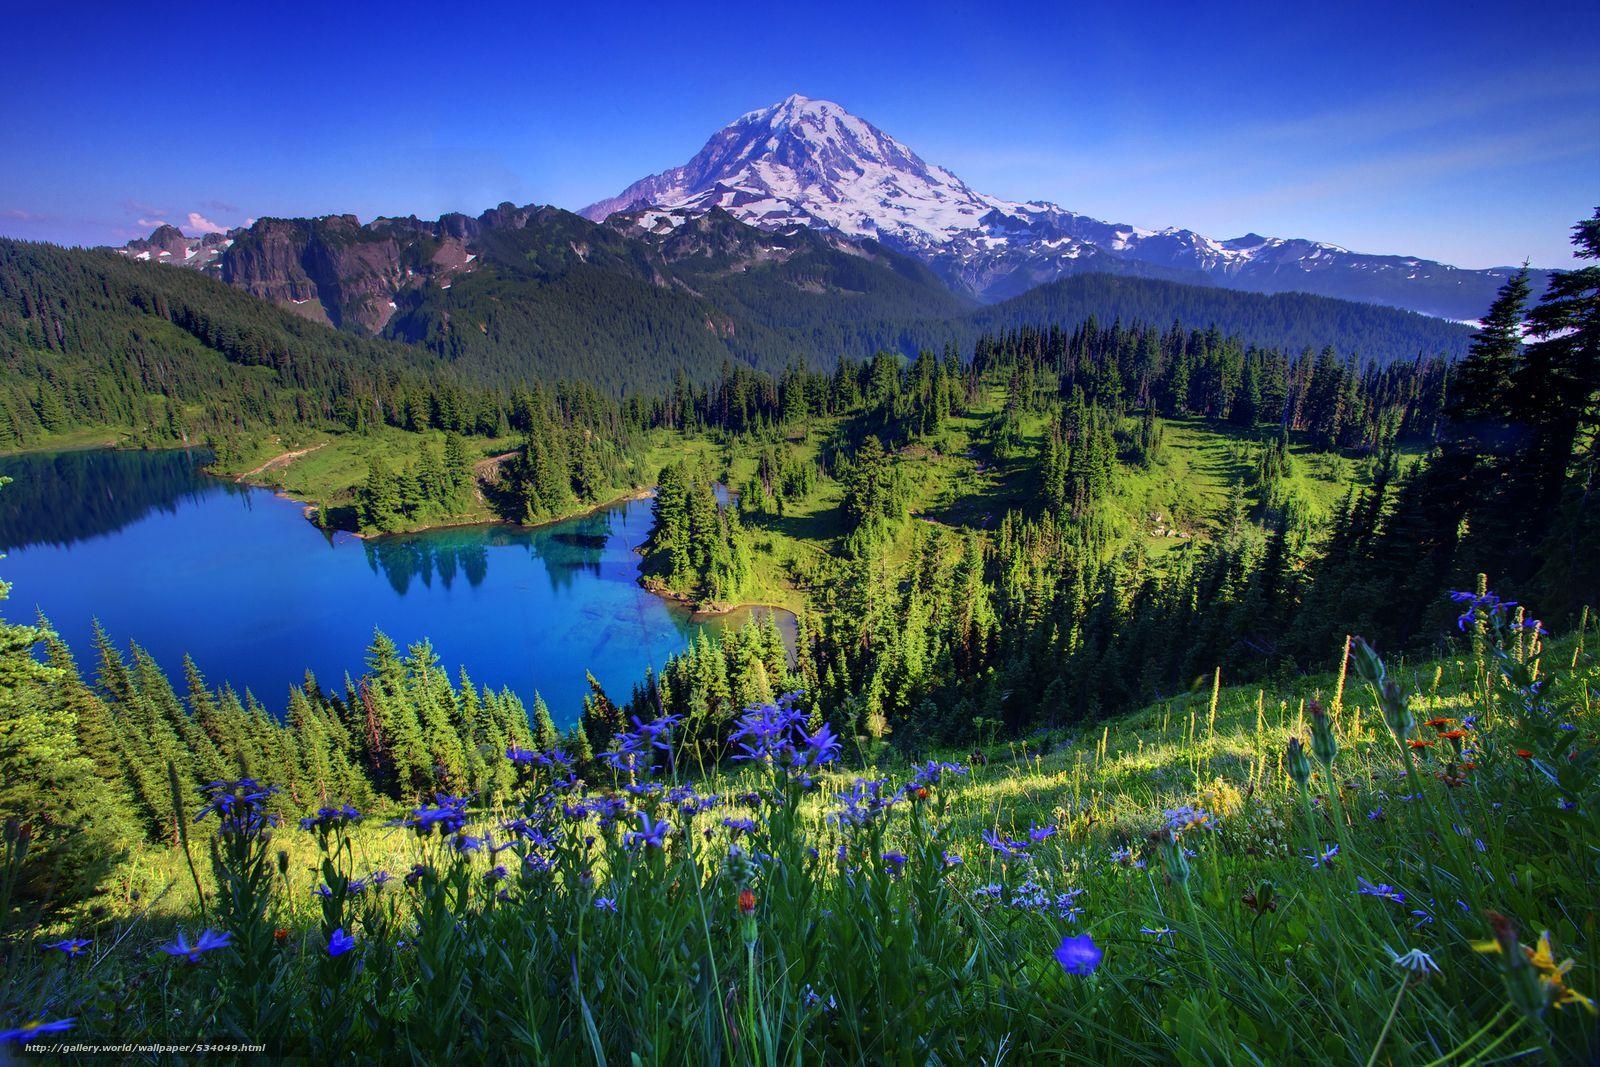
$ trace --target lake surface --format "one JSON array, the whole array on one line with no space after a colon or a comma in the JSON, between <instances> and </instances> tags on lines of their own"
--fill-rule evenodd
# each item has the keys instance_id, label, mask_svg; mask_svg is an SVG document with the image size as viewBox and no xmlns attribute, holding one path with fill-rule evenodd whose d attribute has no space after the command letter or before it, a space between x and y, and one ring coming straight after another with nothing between
<instances>
[{"instance_id":1,"label":"lake surface","mask_svg":"<svg viewBox=\"0 0 1600 1067\"><path fill-rule=\"evenodd\" d=\"M15 479L0 492L0 576L14 585L0 612L13 622L30 622L37 606L71 645L86 676L94 672L91 623L96 617L122 648L133 640L148 650L182 690L182 655L190 652L211 685L250 689L271 711L282 712L289 688L310 668L324 686L341 688L344 673L359 674L376 626L402 647L427 637L452 675L464 664L477 685L509 686L529 704L538 690L562 726L576 719L590 670L615 698L625 699L646 670L686 647L699 627L722 628L724 620L694 621L687 611L639 588L637 547L649 533L650 501L641 499L610 506L588 516L532 530L495 526L461 528L366 541L346 533L323 533L304 519L301 505L263 490L206 477L199 468L211 457L201 452L84 451L0 458L0 475Z\"/></svg>"}]
</instances>

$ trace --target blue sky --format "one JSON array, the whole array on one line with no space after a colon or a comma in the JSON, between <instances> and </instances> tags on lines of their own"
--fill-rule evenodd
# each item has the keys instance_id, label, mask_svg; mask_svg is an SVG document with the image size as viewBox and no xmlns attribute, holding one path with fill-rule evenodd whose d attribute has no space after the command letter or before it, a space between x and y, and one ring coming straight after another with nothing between
<instances>
[{"instance_id":1,"label":"blue sky","mask_svg":"<svg viewBox=\"0 0 1600 1067\"><path fill-rule=\"evenodd\" d=\"M836 101L983 191L1014 199L1043 199L1109 221L1325 240L1361 251L1415 254L1472 267L1521 262L1570 265L1569 227L1600 202L1600 3L1343 3L1291 14L1291 4L807 4L489 5L141 3L2 0L10 47L0 70L0 234L72 244L121 242L160 221L231 226L258 215L476 213L504 199L579 208L647 174L684 161L724 122L795 92Z\"/></svg>"}]
</instances>

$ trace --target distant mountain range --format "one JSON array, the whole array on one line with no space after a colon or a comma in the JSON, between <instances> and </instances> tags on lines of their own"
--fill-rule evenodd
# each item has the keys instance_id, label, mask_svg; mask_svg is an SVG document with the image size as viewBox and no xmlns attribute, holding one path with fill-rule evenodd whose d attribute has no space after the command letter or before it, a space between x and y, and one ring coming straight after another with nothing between
<instances>
[{"instance_id":1,"label":"distant mountain range","mask_svg":"<svg viewBox=\"0 0 1600 1067\"><path fill-rule=\"evenodd\" d=\"M689 164L643 180L580 215L547 206L502 204L477 216L379 218L363 224L352 214L299 219L264 218L228 233L190 237L168 224L116 251L128 259L191 268L310 320L350 332L420 345L483 379L510 381L531 374L585 378L614 391L663 386L678 370L703 378L728 360L774 372L794 361L829 367L838 357L970 343L978 331L1023 323L1072 327L1089 317L1218 328L1252 343L1294 349L1327 345L1382 361L1464 351L1469 331L1443 318L1473 319L1485 309L1506 272L1464 271L1422 261L1356 255L1327 245L1250 237L1219 243L1187 231L1152 232L1103 223L1044 204L1016 204L985 196L834 104L793 97L726 126Z\"/></svg>"},{"instance_id":2,"label":"distant mountain range","mask_svg":"<svg viewBox=\"0 0 1600 1067\"><path fill-rule=\"evenodd\" d=\"M1415 257L1361 254L1313 240L1269 238L1253 234L1221 241L1184 229L1151 230L1100 221L1042 201L1015 203L977 192L946 169L926 163L909 148L836 104L797 96L749 113L718 131L687 164L640 180L581 212L597 222L620 212L644 230L672 225L674 216L652 208L692 214L718 207L759 228L780 229L801 225L877 241L928 263L955 290L989 303L1067 275L1097 272L1137 275L1267 293L1296 291L1392 306L1457 320L1476 320L1514 269L1466 270Z\"/></svg>"}]
</instances>

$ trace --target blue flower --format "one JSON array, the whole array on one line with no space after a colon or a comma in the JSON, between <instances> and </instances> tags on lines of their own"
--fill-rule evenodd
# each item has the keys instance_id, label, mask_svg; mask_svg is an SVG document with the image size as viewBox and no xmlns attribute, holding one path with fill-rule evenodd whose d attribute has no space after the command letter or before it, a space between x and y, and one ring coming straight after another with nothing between
<instances>
[{"instance_id":1,"label":"blue flower","mask_svg":"<svg viewBox=\"0 0 1600 1067\"><path fill-rule=\"evenodd\" d=\"M923 787L930 787L940 784L946 775L967 775L967 768L958 763L930 761L918 769L908 785L912 788Z\"/></svg>"},{"instance_id":2,"label":"blue flower","mask_svg":"<svg viewBox=\"0 0 1600 1067\"><path fill-rule=\"evenodd\" d=\"M24 1024L20 1027L15 1029L0 1031L0 1043L15 1042L22 1044L29 1043L36 1035L63 1032L73 1028L75 1020L70 1018L47 1022L41 1018Z\"/></svg>"},{"instance_id":3,"label":"blue flower","mask_svg":"<svg viewBox=\"0 0 1600 1067\"><path fill-rule=\"evenodd\" d=\"M1306 859L1310 860L1312 868L1328 868L1332 866L1333 862L1339 851L1339 847L1336 843L1319 854L1309 853L1304 854Z\"/></svg>"},{"instance_id":4,"label":"blue flower","mask_svg":"<svg viewBox=\"0 0 1600 1067\"><path fill-rule=\"evenodd\" d=\"M1358 895L1369 895L1397 903L1403 903L1405 898L1402 892L1387 884L1379 884L1375 885L1363 877L1358 876Z\"/></svg>"},{"instance_id":5,"label":"blue flower","mask_svg":"<svg viewBox=\"0 0 1600 1067\"><path fill-rule=\"evenodd\" d=\"M334 930L330 935L327 951L329 956L335 958L343 955L355 947L355 940L341 927Z\"/></svg>"},{"instance_id":6,"label":"blue flower","mask_svg":"<svg viewBox=\"0 0 1600 1067\"><path fill-rule=\"evenodd\" d=\"M863 827L871 824L894 804L896 795L885 792L886 779L869 780L858 778L853 781L850 792L837 794L837 799L843 802L843 807L828 817L830 821L841 826Z\"/></svg>"},{"instance_id":7,"label":"blue flower","mask_svg":"<svg viewBox=\"0 0 1600 1067\"><path fill-rule=\"evenodd\" d=\"M437 828L440 834L445 836L458 833L463 829L467 820L467 798L436 793L434 805L420 807L412 811L410 815L389 824L413 829L419 837L427 837Z\"/></svg>"},{"instance_id":8,"label":"blue flower","mask_svg":"<svg viewBox=\"0 0 1600 1067\"><path fill-rule=\"evenodd\" d=\"M340 828L359 821L362 817L360 812L352 806L345 805L338 807L321 807L315 816L302 818L299 824L301 829L307 831L326 832L336 828Z\"/></svg>"},{"instance_id":9,"label":"blue flower","mask_svg":"<svg viewBox=\"0 0 1600 1067\"><path fill-rule=\"evenodd\" d=\"M897 876L902 872L908 858L904 853L893 851L883 853L883 861L892 875Z\"/></svg>"},{"instance_id":10,"label":"blue flower","mask_svg":"<svg viewBox=\"0 0 1600 1067\"><path fill-rule=\"evenodd\" d=\"M1046 826L1041 827L1037 826L1032 827L1029 831L1029 840L1036 844L1044 842L1057 833L1057 829L1053 826Z\"/></svg>"},{"instance_id":11,"label":"blue flower","mask_svg":"<svg viewBox=\"0 0 1600 1067\"><path fill-rule=\"evenodd\" d=\"M1013 840L1002 836L993 830L987 829L981 832L981 839L1000 855L1010 857L1029 858L1026 843L1018 840Z\"/></svg>"},{"instance_id":12,"label":"blue flower","mask_svg":"<svg viewBox=\"0 0 1600 1067\"><path fill-rule=\"evenodd\" d=\"M613 897L597 897L594 901L594 906L599 910L615 913L617 910L617 900Z\"/></svg>"},{"instance_id":13,"label":"blue flower","mask_svg":"<svg viewBox=\"0 0 1600 1067\"><path fill-rule=\"evenodd\" d=\"M1091 936L1086 934L1075 936L1065 936L1054 952L1055 959L1068 974L1083 976L1091 975L1103 959L1103 950L1095 944Z\"/></svg>"},{"instance_id":14,"label":"blue flower","mask_svg":"<svg viewBox=\"0 0 1600 1067\"><path fill-rule=\"evenodd\" d=\"M196 817L196 823L210 814L216 814L219 821L219 833L225 836L252 839L263 836L278 823L277 816L265 813L265 804L278 790L276 786L262 786L253 779L247 778L235 781L219 780L202 785L201 792L208 800Z\"/></svg>"},{"instance_id":15,"label":"blue flower","mask_svg":"<svg viewBox=\"0 0 1600 1067\"><path fill-rule=\"evenodd\" d=\"M665 849L666 839L672 832L672 825L664 819L654 820L646 813L640 812L639 816L641 823L641 830L626 834L625 843L630 847L646 847L660 849Z\"/></svg>"},{"instance_id":16,"label":"blue flower","mask_svg":"<svg viewBox=\"0 0 1600 1067\"><path fill-rule=\"evenodd\" d=\"M84 953L92 942L85 939L66 939L43 946L49 950L59 951L69 958L76 958Z\"/></svg>"},{"instance_id":17,"label":"blue flower","mask_svg":"<svg viewBox=\"0 0 1600 1067\"><path fill-rule=\"evenodd\" d=\"M197 940L191 944L181 929L173 942L159 947L162 951L174 957L183 956L192 964L198 964L203 953L228 946L231 942L231 934L226 932L216 932L208 929L203 931Z\"/></svg>"}]
</instances>

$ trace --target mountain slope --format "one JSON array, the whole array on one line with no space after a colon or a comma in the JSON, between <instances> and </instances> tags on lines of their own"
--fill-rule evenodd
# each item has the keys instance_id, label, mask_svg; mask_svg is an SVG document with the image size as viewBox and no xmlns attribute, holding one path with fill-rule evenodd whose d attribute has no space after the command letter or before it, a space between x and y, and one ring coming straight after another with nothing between
<instances>
[{"instance_id":1,"label":"mountain slope","mask_svg":"<svg viewBox=\"0 0 1600 1067\"><path fill-rule=\"evenodd\" d=\"M991 302L1063 276L1091 272L1130 273L1261 292L1299 291L1389 305L1447 318L1475 319L1513 269L1466 270L1418 258L1363 254L1309 240L1266 238L1253 234L1222 241L1176 227L1157 231L1099 221L1041 201L1018 204L975 191L946 169L925 162L909 148L834 103L797 96L746 114L716 133L688 163L637 181L616 196L591 205L581 213L597 222L616 212L658 207L697 212L719 207L754 225L775 229L804 225L874 240L923 260L955 289Z\"/></svg>"},{"instance_id":2,"label":"mountain slope","mask_svg":"<svg viewBox=\"0 0 1600 1067\"><path fill-rule=\"evenodd\" d=\"M992 333L1024 326L1056 324L1069 328L1095 317L1103 326L1119 320L1125 324L1146 323L1162 327L1175 321L1193 329L1215 326L1226 336L1236 336L1248 343L1295 352L1332 345L1342 353L1357 353L1366 359L1381 364L1438 354L1463 356L1474 332L1469 327L1412 312L1301 293L1266 294L1230 291L1153 279L1107 274L1086 274L1063 278L1010 299L972 312L967 320L975 333Z\"/></svg>"}]
</instances>

